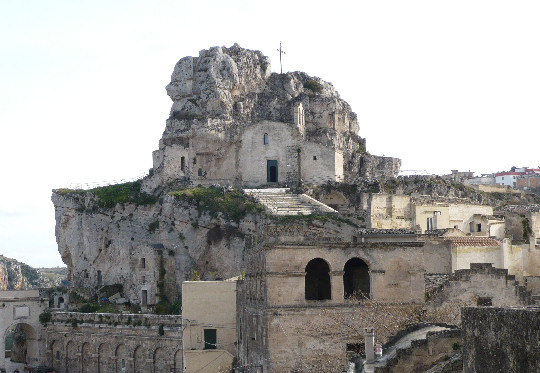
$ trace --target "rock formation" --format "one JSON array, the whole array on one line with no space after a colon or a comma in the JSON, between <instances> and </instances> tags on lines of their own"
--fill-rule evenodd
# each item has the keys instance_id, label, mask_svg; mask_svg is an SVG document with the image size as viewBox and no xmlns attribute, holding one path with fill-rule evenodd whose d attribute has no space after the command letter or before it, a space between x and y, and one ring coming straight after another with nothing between
<instances>
[{"instance_id":1,"label":"rock formation","mask_svg":"<svg viewBox=\"0 0 540 373\"><path fill-rule=\"evenodd\" d=\"M37 270L23 263L17 261L17 260L0 256L0 290L22 290L46 287L52 285L44 278L43 278Z\"/></svg>"}]
</instances>

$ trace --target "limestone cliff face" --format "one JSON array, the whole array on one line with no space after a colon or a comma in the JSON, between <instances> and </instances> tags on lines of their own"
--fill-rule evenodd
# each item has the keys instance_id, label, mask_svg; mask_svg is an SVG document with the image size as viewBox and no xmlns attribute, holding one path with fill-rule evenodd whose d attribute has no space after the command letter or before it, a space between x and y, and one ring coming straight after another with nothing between
<instances>
[{"instance_id":1,"label":"limestone cliff face","mask_svg":"<svg viewBox=\"0 0 540 373\"><path fill-rule=\"evenodd\" d=\"M97 208L97 196L89 192L84 194L62 194L54 193L52 198L55 208L57 244L63 260L69 268L69 278L73 281L73 285L95 289L100 285L123 284L125 293L133 302L140 303L141 290L147 290L150 303L159 296L160 290L156 286L162 280L168 299L175 299L180 291L182 282L198 276L206 280L227 278L239 275L243 267L243 251L253 244L253 236L257 234L262 217L248 216L238 222L227 219L222 215L212 216L198 211L196 206L166 195L154 204L140 205L131 203L117 204L112 208Z\"/></svg>"}]
</instances>

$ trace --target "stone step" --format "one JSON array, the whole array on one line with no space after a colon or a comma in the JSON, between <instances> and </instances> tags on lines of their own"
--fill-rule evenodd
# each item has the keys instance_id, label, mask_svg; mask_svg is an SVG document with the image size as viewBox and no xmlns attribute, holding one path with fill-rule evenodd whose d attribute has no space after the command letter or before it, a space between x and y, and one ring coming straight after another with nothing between
<instances>
[{"instance_id":1,"label":"stone step","mask_svg":"<svg viewBox=\"0 0 540 373\"><path fill-rule=\"evenodd\" d=\"M243 192L248 195L254 198L265 207L269 213L277 215L306 215L320 213L335 213L336 211L328 206L304 194L297 194L287 193L288 190L284 188L275 189L244 189Z\"/></svg>"}]
</instances>

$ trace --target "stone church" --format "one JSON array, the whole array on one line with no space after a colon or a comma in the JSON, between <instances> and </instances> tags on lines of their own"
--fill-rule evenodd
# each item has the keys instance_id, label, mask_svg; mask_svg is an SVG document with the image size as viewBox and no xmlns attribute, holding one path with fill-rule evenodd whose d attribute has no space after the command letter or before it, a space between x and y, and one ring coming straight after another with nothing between
<instances>
[{"instance_id":1,"label":"stone church","mask_svg":"<svg viewBox=\"0 0 540 373\"><path fill-rule=\"evenodd\" d=\"M359 177L396 177L400 164L399 159L372 156L366 153L366 140L358 136L359 127L356 115L331 84L300 72L281 74L271 73L269 59L257 51L250 51L235 45L230 48L216 47L201 51L199 57L184 57L176 65L166 92L174 102L159 147L153 154L153 176L144 183L147 190L171 181L184 180L196 185L229 185L237 187L283 186L296 187L299 183L320 184L327 182L352 182Z\"/></svg>"}]
</instances>

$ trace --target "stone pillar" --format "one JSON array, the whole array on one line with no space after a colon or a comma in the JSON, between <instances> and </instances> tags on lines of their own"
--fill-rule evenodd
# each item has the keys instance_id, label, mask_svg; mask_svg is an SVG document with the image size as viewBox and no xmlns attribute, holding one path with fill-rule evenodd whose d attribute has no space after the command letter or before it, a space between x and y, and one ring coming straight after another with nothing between
<instances>
[{"instance_id":1,"label":"stone pillar","mask_svg":"<svg viewBox=\"0 0 540 373\"><path fill-rule=\"evenodd\" d=\"M331 271L330 275L331 287L331 295L332 303L343 303L344 299L344 292L343 279L344 271Z\"/></svg>"},{"instance_id":2,"label":"stone pillar","mask_svg":"<svg viewBox=\"0 0 540 373\"><path fill-rule=\"evenodd\" d=\"M375 361L374 340L374 332L373 328L364 328L365 347L366 357L366 363L370 364L374 362Z\"/></svg>"}]
</instances>

